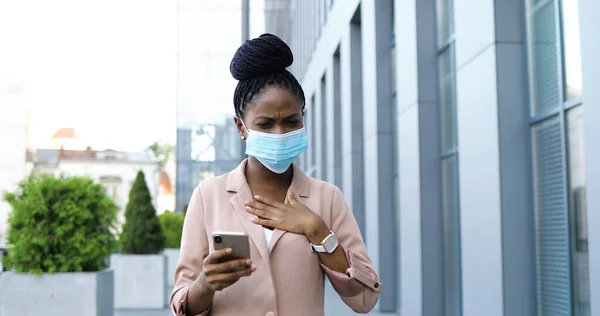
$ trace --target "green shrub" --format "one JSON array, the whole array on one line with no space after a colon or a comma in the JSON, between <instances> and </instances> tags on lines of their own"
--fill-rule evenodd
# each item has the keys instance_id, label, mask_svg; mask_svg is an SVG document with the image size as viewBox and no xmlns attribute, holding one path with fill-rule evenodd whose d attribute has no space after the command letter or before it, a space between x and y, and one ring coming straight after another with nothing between
<instances>
[{"instance_id":1,"label":"green shrub","mask_svg":"<svg viewBox=\"0 0 600 316\"><path fill-rule=\"evenodd\" d=\"M183 206L182 213L183 217L185 218L185 217L187 213L188 204L186 204Z\"/></svg>"},{"instance_id":2,"label":"green shrub","mask_svg":"<svg viewBox=\"0 0 600 316\"><path fill-rule=\"evenodd\" d=\"M121 251L125 254L154 254L158 253L164 249L165 239L160 223L156 215L156 211L152 203L151 196L145 180L143 172L139 171L133 184L129 196L129 200L125 212L125 221L120 238L122 247Z\"/></svg>"},{"instance_id":3,"label":"green shrub","mask_svg":"<svg viewBox=\"0 0 600 316\"><path fill-rule=\"evenodd\" d=\"M13 207L8 222L7 240L10 248L7 256L3 257L3 265L18 272L30 273L38 275L42 273L95 271L106 268L106 259L116 247L116 237L115 239L117 208L111 198L106 195L104 187L85 177L55 177L48 175L32 175L19 182L16 192L4 194L4 199Z\"/></svg>"},{"instance_id":4,"label":"green shrub","mask_svg":"<svg viewBox=\"0 0 600 316\"><path fill-rule=\"evenodd\" d=\"M166 238L165 248L180 248L184 218L183 214L168 211L158 216L164 233Z\"/></svg>"}]
</instances>

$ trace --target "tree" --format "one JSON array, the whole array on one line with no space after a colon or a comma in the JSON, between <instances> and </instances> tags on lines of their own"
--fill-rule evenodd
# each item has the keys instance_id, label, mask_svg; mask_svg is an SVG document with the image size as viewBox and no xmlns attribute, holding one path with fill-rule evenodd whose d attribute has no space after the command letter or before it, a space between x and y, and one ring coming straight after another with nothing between
<instances>
[{"instance_id":1,"label":"tree","mask_svg":"<svg viewBox=\"0 0 600 316\"><path fill-rule=\"evenodd\" d=\"M183 214L167 211L162 214L159 217L160 222L164 233L166 237L166 243L165 248L180 248L184 218Z\"/></svg>"},{"instance_id":2,"label":"tree","mask_svg":"<svg viewBox=\"0 0 600 316\"><path fill-rule=\"evenodd\" d=\"M129 200L125 212L125 223L120 238L122 247L121 252L125 254L155 254L164 249L165 241L165 237L151 199L152 199L142 171L138 171L136 178L132 186L129 196Z\"/></svg>"},{"instance_id":3,"label":"tree","mask_svg":"<svg viewBox=\"0 0 600 316\"><path fill-rule=\"evenodd\" d=\"M147 149L153 152L153 153L160 161L162 165L166 164L167 161L173 156L175 152L175 148L172 144L164 143L160 143L156 141L151 145L147 148Z\"/></svg>"},{"instance_id":4,"label":"tree","mask_svg":"<svg viewBox=\"0 0 600 316\"><path fill-rule=\"evenodd\" d=\"M36 274L62 272L81 272L98 271L106 267L106 259L117 246L115 233L118 208L106 193L104 187L85 177L54 177L50 175L40 175L32 174L20 182L15 192L5 194L4 198L12 208L8 223L8 243L12 246L3 261L5 266L17 272Z\"/></svg>"}]
</instances>

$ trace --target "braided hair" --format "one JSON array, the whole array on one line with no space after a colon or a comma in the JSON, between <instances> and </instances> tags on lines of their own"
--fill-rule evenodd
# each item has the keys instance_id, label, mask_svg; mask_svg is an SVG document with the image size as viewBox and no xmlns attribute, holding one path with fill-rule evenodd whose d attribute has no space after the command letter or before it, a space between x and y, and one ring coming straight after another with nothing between
<instances>
[{"instance_id":1,"label":"braided hair","mask_svg":"<svg viewBox=\"0 0 600 316\"><path fill-rule=\"evenodd\" d=\"M239 47L232 59L230 66L230 71L233 77L239 81L235 89L233 101L236 115L241 119L243 118L246 106L251 103L263 93L266 87L276 87L286 89L296 97L301 104L303 115L305 107L305 98L303 90L297 79L286 69L293 63L293 55L288 45L278 37L271 34L265 33L257 38L247 41Z\"/></svg>"}]
</instances>

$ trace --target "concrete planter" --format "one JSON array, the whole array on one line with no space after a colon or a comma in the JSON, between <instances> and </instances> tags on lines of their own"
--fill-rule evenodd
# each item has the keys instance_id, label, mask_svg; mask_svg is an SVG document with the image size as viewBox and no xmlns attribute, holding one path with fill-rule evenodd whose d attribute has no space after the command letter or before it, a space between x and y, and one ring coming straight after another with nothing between
<instances>
[{"instance_id":1,"label":"concrete planter","mask_svg":"<svg viewBox=\"0 0 600 316\"><path fill-rule=\"evenodd\" d=\"M166 298L166 278L167 261L165 255L161 254L153 255L130 255L116 254L111 256L111 266L115 272L115 283L114 300L116 309L160 309L165 308L167 303Z\"/></svg>"},{"instance_id":2,"label":"concrete planter","mask_svg":"<svg viewBox=\"0 0 600 316\"><path fill-rule=\"evenodd\" d=\"M166 256L167 260L167 284L171 289L174 285L174 281L175 269L177 265L179 257L180 252L180 248L169 248L164 250L164 255Z\"/></svg>"},{"instance_id":3,"label":"concrete planter","mask_svg":"<svg viewBox=\"0 0 600 316\"><path fill-rule=\"evenodd\" d=\"M44 274L40 276L24 273L5 272L0 274L0 315L41 315L82 316L113 316L114 312L114 273L110 268L96 272Z\"/></svg>"},{"instance_id":4,"label":"concrete planter","mask_svg":"<svg viewBox=\"0 0 600 316\"><path fill-rule=\"evenodd\" d=\"M166 299L168 304L171 295L173 291L174 285L174 277L175 271L178 261L180 252L180 248L169 248L164 250L164 254L166 258L167 262L167 276Z\"/></svg>"}]
</instances>

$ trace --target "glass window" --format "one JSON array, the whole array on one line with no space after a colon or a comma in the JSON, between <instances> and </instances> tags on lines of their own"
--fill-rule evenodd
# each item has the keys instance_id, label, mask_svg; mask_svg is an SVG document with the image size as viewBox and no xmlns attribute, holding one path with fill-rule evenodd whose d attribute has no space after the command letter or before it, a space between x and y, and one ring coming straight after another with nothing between
<instances>
[{"instance_id":1,"label":"glass window","mask_svg":"<svg viewBox=\"0 0 600 316\"><path fill-rule=\"evenodd\" d=\"M537 303L538 315L555 314L585 316L590 315L590 310L586 191L583 127L583 107L579 105L563 112L567 101L569 106L577 103L582 97L579 22L577 1L539 0L528 0L528 41L531 96L531 115L536 116L551 114L545 120L531 125L534 185L534 202L537 284ZM562 47L562 56L557 55ZM560 33L556 26L561 25Z\"/></svg>"},{"instance_id":2,"label":"glass window","mask_svg":"<svg viewBox=\"0 0 600 316\"><path fill-rule=\"evenodd\" d=\"M323 180L327 180L328 160L328 146L327 119L327 108L328 104L327 95L327 82L326 75L323 75L321 80L320 97L320 105L321 123L321 129L320 133L321 145L321 161L319 167L320 172L319 179Z\"/></svg>"},{"instance_id":3,"label":"glass window","mask_svg":"<svg viewBox=\"0 0 600 316\"><path fill-rule=\"evenodd\" d=\"M458 190L458 163L457 156L454 155L442 160L442 182L444 245L444 253L445 269L444 273L445 295L445 315L450 316L461 315L461 273L460 234Z\"/></svg>"},{"instance_id":4,"label":"glass window","mask_svg":"<svg viewBox=\"0 0 600 316\"><path fill-rule=\"evenodd\" d=\"M556 24L556 13L555 0L552 1L542 2L530 9L529 49L531 89L531 110L533 116L542 115L553 111L562 105L560 97L557 41Z\"/></svg>"},{"instance_id":5,"label":"glass window","mask_svg":"<svg viewBox=\"0 0 600 316\"><path fill-rule=\"evenodd\" d=\"M572 242L571 253L573 270L572 274L574 298L574 307L576 316L586 316L590 315L590 294L589 273L587 217L586 194L585 159L584 144L583 107L581 105L567 111L566 117L567 123L568 147L569 171L569 207L571 219L571 228Z\"/></svg>"},{"instance_id":6,"label":"glass window","mask_svg":"<svg viewBox=\"0 0 600 316\"><path fill-rule=\"evenodd\" d=\"M317 108L316 110L316 94L311 97L310 109L308 110L310 118L310 124L311 130L309 135L311 144L309 149L311 154L311 168L315 168L314 167L317 163L316 146L317 142L316 115ZM313 173L311 176L314 176L314 170Z\"/></svg>"},{"instance_id":7,"label":"glass window","mask_svg":"<svg viewBox=\"0 0 600 316\"><path fill-rule=\"evenodd\" d=\"M453 149L457 146L457 139L454 115L455 110L454 101L454 90L455 92L452 60L451 47L449 47L438 57L439 61L440 93L441 127L442 135L441 134L442 151L446 152Z\"/></svg>"},{"instance_id":8,"label":"glass window","mask_svg":"<svg viewBox=\"0 0 600 316\"><path fill-rule=\"evenodd\" d=\"M537 303L538 315L571 315L571 304L572 300L570 278L569 225L568 216L566 210L566 196L565 161L563 153L563 144L561 117L557 115L532 127L532 144L534 188L534 210L537 288Z\"/></svg>"},{"instance_id":9,"label":"glass window","mask_svg":"<svg viewBox=\"0 0 600 316\"><path fill-rule=\"evenodd\" d=\"M396 78L397 73L396 72L396 51L395 16L395 9L394 0L390 1L391 8L390 12L391 28L390 55L391 81L391 89L393 97L397 93Z\"/></svg>"},{"instance_id":10,"label":"glass window","mask_svg":"<svg viewBox=\"0 0 600 316\"><path fill-rule=\"evenodd\" d=\"M566 100L580 99L582 95L581 50L579 26L578 1L574 0L568 1L561 1L562 5L562 24L563 50L564 60L565 94Z\"/></svg>"},{"instance_id":11,"label":"glass window","mask_svg":"<svg viewBox=\"0 0 600 316\"><path fill-rule=\"evenodd\" d=\"M392 95L396 96L394 95L397 93L396 74L396 47L394 39L393 38L391 45L391 51L390 49L391 55L391 60L390 64L391 72L391 87Z\"/></svg>"},{"instance_id":12,"label":"glass window","mask_svg":"<svg viewBox=\"0 0 600 316\"><path fill-rule=\"evenodd\" d=\"M459 192L457 142L457 127L456 123L454 53L452 0L437 0L438 62L439 106L439 115L441 150L442 155L441 160L442 177L441 181L442 193L443 241L444 261L443 265L444 279L444 316L457 316L462 314L461 259L460 237Z\"/></svg>"},{"instance_id":13,"label":"glass window","mask_svg":"<svg viewBox=\"0 0 600 316\"><path fill-rule=\"evenodd\" d=\"M436 8L437 12L437 26L438 42L438 46L443 46L448 40L450 36L451 29L450 28L450 19L449 4L450 6L449 0L437 0L437 4Z\"/></svg>"},{"instance_id":14,"label":"glass window","mask_svg":"<svg viewBox=\"0 0 600 316\"><path fill-rule=\"evenodd\" d=\"M192 129L191 141L191 159L198 161L214 161L216 157L216 154L214 146L215 130L215 125L204 124L206 125L200 125Z\"/></svg>"}]
</instances>

